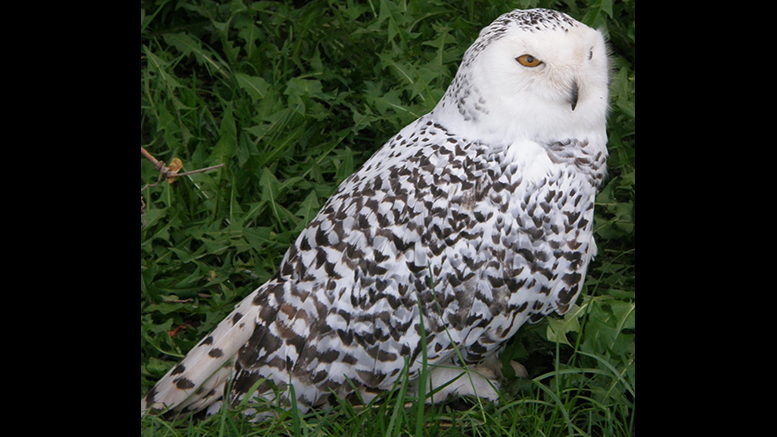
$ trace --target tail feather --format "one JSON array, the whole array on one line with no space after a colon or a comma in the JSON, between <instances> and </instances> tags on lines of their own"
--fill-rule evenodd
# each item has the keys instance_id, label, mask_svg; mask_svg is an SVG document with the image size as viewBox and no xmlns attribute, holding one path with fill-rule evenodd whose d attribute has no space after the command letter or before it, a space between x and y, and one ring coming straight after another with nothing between
<instances>
[{"instance_id":1,"label":"tail feather","mask_svg":"<svg viewBox=\"0 0 777 437\"><path fill-rule=\"evenodd\" d=\"M232 373L233 360L229 360L199 388L197 390L198 395L190 397L176 409L182 412L191 412L193 413L201 411L207 408L223 397L224 393L224 389Z\"/></svg>"},{"instance_id":2,"label":"tail feather","mask_svg":"<svg viewBox=\"0 0 777 437\"><path fill-rule=\"evenodd\" d=\"M147 413L174 412L194 413L203 410L220 399L223 394L223 388L230 376L233 359L241 347L249 340L255 329L257 316L261 307L253 303L255 299L266 287L261 287L242 301L228 317L209 335L204 339L176 366L141 400L141 418Z\"/></svg>"}]
</instances>

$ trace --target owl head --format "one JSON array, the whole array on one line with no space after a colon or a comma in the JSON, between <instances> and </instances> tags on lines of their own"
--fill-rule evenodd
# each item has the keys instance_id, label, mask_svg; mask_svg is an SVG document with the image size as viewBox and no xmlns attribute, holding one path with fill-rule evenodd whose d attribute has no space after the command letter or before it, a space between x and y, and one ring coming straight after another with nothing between
<instances>
[{"instance_id":1,"label":"owl head","mask_svg":"<svg viewBox=\"0 0 777 437\"><path fill-rule=\"evenodd\" d=\"M534 9L530 10L517 10L503 15L481 31L480 36L466 52L458 73L443 99L435 110L444 117L451 117L467 131L464 135L486 136L489 141L510 142L522 138L544 141L606 135L605 129L608 104L609 72L607 47L602 33L574 20L566 14L550 10Z\"/></svg>"}]
</instances>

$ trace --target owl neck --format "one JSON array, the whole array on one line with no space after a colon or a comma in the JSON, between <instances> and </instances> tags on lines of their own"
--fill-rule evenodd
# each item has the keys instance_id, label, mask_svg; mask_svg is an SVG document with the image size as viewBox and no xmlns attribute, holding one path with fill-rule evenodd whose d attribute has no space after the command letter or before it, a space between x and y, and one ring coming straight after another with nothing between
<instances>
[{"instance_id":1,"label":"owl neck","mask_svg":"<svg viewBox=\"0 0 777 437\"><path fill-rule=\"evenodd\" d=\"M492 109L487 106L487 102L478 88L474 87L468 77L460 72L435 108L429 115L434 120L447 128L451 132L460 137L479 141L486 144L505 147L514 141L515 134L510 123L497 124L493 122Z\"/></svg>"}]
</instances>

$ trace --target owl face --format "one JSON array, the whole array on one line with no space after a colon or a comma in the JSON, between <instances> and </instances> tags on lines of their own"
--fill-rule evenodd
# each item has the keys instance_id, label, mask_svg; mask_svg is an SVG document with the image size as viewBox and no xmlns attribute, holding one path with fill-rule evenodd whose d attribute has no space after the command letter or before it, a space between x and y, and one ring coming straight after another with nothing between
<instances>
[{"instance_id":1,"label":"owl face","mask_svg":"<svg viewBox=\"0 0 777 437\"><path fill-rule=\"evenodd\" d=\"M544 136L578 136L598 127L604 126L608 104L608 54L603 34L569 18L572 25L549 27L508 26L503 36L488 43L472 63L472 78L491 114L498 114L499 123L506 123L519 133L531 136L536 132L542 132Z\"/></svg>"}]
</instances>

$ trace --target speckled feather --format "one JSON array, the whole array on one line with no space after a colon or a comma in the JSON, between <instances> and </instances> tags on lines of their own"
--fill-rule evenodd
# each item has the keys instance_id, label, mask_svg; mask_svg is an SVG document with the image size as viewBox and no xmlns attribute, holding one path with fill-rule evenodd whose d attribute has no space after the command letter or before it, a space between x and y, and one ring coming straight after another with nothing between
<instances>
[{"instance_id":1,"label":"speckled feather","mask_svg":"<svg viewBox=\"0 0 777 437\"><path fill-rule=\"evenodd\" d=\"M168 409L182 414L202 410L224 397L234 406L249 396L292 402L286 389L292 383L300 410L331 405L334 396L368 402L377 394L393 389L407 364L411 381L419 377L423 353L432 366L431 385L439 387L462 373L449 367L474 367L483 380L478 386L461 380L433 399L437 402L450 394L473 394L492 399L497 398L493 361L501 346L527 321L535 322L554 311L563 314L574 304L581 290L589 262L596 252L593 235L594 199L606 169L606 52L601 35L563 14L543 9L508 13L487 27L465 55L459 72L437 108L400 131L339 188L287 252L275 277L238 304L234 312L194 349L141 402L141 414ZM571 78L580 94L572 96L568 84L560 80L559 97L549 91L541 97L553 105L565 98L575 100L548 110L559 112L561 120L545 123L534 132L522 122L522 102L499 98L499 87L489 82L483 65L502 51L520 56L520 42L530 34L576 34L582 35L580 62L598 52L597 74L604 68L604 89L599 76L589 79L577 70ZM568 71L554 65L549 54L546 74L556 80ZM421 314L426 329L427 349L421 347Z\"/></svg>"}]
</instances>

